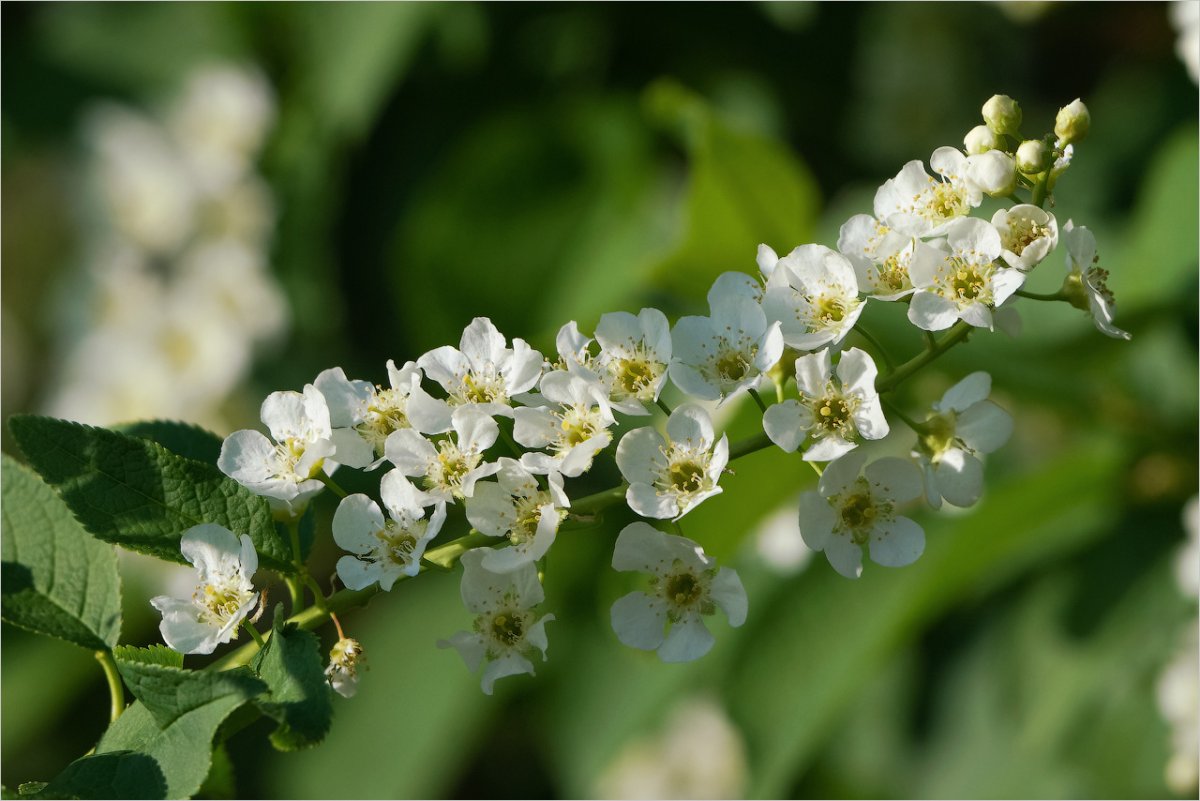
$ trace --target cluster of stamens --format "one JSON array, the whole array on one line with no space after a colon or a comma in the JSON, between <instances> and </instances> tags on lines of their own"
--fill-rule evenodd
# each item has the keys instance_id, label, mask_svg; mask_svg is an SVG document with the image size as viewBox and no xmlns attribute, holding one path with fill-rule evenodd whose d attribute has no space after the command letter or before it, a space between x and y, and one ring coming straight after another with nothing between
<instances>
[{"instance_id":1,"label":"cluster of stamens","mask_svg":"<svg viewBox=\"0 0 1200 801\"><path fill-rule=\"evenodd\" d=\"M438 442L438 454L430 463L426 479L427 487L431 489L446 489L461 497L462 481L469 472L477 466L481 458L480 454L462 452L456 444L449 440Z\"/></svg>"},{"instance_id":2,"label":"cluster of stamens","mask_svg":"<svg viewBox=\"0 0 1200 801\"><path fill-rule=\"evenodd\" d=\"M631 355L621 358L614 358L607 364L615 398L626 397L645 400L649 398L665 369L665 365L651 357L642 346L638 346Z\"/></svg>"},{"instance_id":3,"label":"cluster of stamens","mask_svg":"<svg viewBox=\"0 0 1200 801\"><path fill-rule=\"evenodd\" d=\"M508 399L503 379L492 369L485 372L477 373L467 373L462 376L457 392L450 393L449 402L453 405L461 405L471 403L489 403L493 402L507 404Z\"/></svg>"}]
</instances>

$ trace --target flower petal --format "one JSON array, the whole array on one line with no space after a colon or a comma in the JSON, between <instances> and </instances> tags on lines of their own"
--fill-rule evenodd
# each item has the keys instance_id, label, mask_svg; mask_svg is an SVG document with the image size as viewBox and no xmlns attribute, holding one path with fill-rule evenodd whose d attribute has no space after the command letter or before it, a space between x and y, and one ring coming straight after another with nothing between
<instances>
[{"instance_id":1,"label":"flower petal","mask_svg":"<svg viewBox=\"0 0 1200 801\"><path fill-rule=\"evenodd\" d=\"M658 648L657 652L662 662L675 663L693 661L707 654L715 642L715 638L708 630L699 614L693 612L686 615L671 626L662 645Z\"/></svg>"},{"instance_id":2,"label":"flower petal","mask_svg":"<svg viewBox=\"0 0 1200 801\"><path fill-rule=\"evenodd\" d=\"M655 650L664 642L667 617L667 604L663 599L650 596L642 592L632 592L616 600L610 611L611 624L619 641L625 645L642 650Z\"/></svg>"},{"instance_id":3,"label":"flower petal","mask_svg":"<svg viewBox=\"0 0 1200 801\"><path fill-rule=\"evenodd\" d=\"M869 547L871 559L878 564L889 567L901 567L912 563L923 554L925 543L924 531L917 523L905 517L897 517L891 520L880 522L872 532Z\"/></svg>"}]
</instances>

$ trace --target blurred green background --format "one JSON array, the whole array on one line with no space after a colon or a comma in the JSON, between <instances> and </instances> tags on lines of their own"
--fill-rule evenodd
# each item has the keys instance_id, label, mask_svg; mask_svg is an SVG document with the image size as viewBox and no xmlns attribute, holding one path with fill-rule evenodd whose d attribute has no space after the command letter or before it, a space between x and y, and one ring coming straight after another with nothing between
<instances>
[{"instance_id":1,"label":"blurred green background","mask_svg":"<svg viewBox=\"0 0 1200 801\"><path fill-rule=\"evenodd\" d=\"M1130 343L1108 340L1068 306L1021 301L1022 336L979 335L904 386L901 404L919 411L970 370L987 369L1017 425L1013 440L988 462L988 494L970 512L925 516L928 550L910 569L868 566L857 583L838 577L823 560L786 570L761 557L760 532L795 541L794 501L814 480L797 456L765 451L737 462L722 494L685 518L685 532L741 571L752 607L743 629L717 624L717 648L698 663L673 667L619 645L608 625L608 605L631 585L607 567L620 515L556 543L546 574L551 649L536 678L505 679L488 699L452 651L436 650L434 640L469 625L453 575L425 574L345 620L371 663L356 699L337 701L333 734L314 752L272 753L261 724L231 738L206 791L212 797L570 797L618 794L628 787L685 788L650 792L788 797L1160 797L1171 736L1155 705L1155 682L1197 612L1175 585L1173 559L1184 537L1180 508L1197 488L1197 89L1176 53L1176 35L1161 4L124 4L4 5L3 10L3 416L43 408L54 352L55 286L79 261L80 118L102 98L149 109L172 95L195 67L216 61L257 66L277 92L277 119L260 162L278 211L270 262L292 306L292 331L224 405L231 428L257 425L257 403L272 389L298 389L328 365L383 382L385 364L451 342L476 314L550 354L558 325L573 318L588 332L603 312L655 305L671 316L701 312L709 282L723 270L752 271L759 241L783 251L810 240L834 246L841 221L870 207L874 189L907 161L960 142L991 93L1008 93L1023 104L1027 135L1049 130L1057 107L1082 96L1094 121L1056 195L1056 215L1093 228ZM90 653L3 627L3 783L49 778L92 745L106 724L107 693ZM126 562L124 642L158 640L148 598L165 590L161 573ZM873 304L865 318L904 354L921 347L900 306ZM698 699L728 718L733 742L671 721ZM674 729L677 778L639 778L633 754L656 753ZM1061 248L1032 276L1031 289L1051 292L1062 278ZM741 406L727 425L732 440L756 431L757 413ZM615 483L616 468L605 462L578 484L580 494ZM678 753L706 754L711 781ZM336 550L326 542L315 557L331 572Z\"/></svg>"}]
</instances>

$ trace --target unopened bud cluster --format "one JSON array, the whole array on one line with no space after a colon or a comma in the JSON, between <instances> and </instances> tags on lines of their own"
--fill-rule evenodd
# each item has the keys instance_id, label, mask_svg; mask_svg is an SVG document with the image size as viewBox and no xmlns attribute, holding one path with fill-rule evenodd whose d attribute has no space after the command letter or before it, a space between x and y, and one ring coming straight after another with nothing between
<instances>
[{"instance_id":1,"label":"unopened bud cluster","mask_svg":"<svg viewBox=\"0 0 1200 801\"><path fill-rule=\"evenodd\" d=\"M968 373L924 413L889 415L881 397L907 377L903 368L880 370L881 346L862 331L860 317L868 304L903 303L909 321L934 343L916 361L935 357L973 332L1013 327L1012 301L1030 273L1066 241L1066 284L1077 287L1101 331L1123 337L1111 324L1112 299L1088 229L1058 222L1044 207L1049 183L1022 175L1035 159L1042 172L1050 162L1019 143L1022 114L1013 99L997 95L984 108L984 122L966 137L967 152L940 146L928 161L911 161L877 190L871 214L854 215L842 225L836 248L804 243L781 255L764 243L756 253L756 271L723 273L709 289L707 313L671 321L656 308L605 313L590 336L570 321L557 332L556 353L547 357L522 340L505 337L486 317L470 322L457 345L442 345L401 366L388 361L386 384L352 378L335 366L299 391L274 392L262 404L262 419L270 435L246 429L226 438L218 464L224 472L269 501L281 519L296 519L338 468L380 472L379 493L344 496L333 519L332 538L345 552L336 569L346 588L390 590L394 582L417 574L445 531L463 518L485 546L462 552L461 596L473 622L440 644L457 648L471 670L481 666L485 693L503 676L534 672L534 657L545 659L549 645L543 581L555 578L545 558L560 536L621 497L641 520L624 527L614 543L611 568L647 576L610 608L617 639L671 662L698 659L714 645L707 621L719 612L735 627L747 619L747 595L737 574L677 532L678 521L719 493L729 460L755 448L733 448L713 422L712 409L750 395L763 408L761 448L770 443L816 467L821 479L799 502L800 531L806 543L849 579L862 574L864 556L887 568L908 565L921 556L926 538L909 507L971 506L983 493L983 458L1009 439L1013 419L989 398L992 381L985 371ZM613 460L624 481L609 491L582 497L577 482L600 460ZM358 644L342 639L330 659L334 687L353 688ZM880 457L873 446L901 420L917 435L909 457ZM1031 193L985 218L976 214L985 194L1006 197ZM669 410L662 398L669 383L684 401ZM649 521L675 521L670 534Z\"/></svg>"}]
</instances>

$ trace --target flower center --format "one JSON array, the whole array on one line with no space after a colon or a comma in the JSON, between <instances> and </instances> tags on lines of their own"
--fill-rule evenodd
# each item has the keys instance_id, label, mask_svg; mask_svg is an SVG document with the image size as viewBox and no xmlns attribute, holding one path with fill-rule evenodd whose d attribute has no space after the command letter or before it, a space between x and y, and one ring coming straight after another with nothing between
<instances>
[{"instance_id":1,"label":"flower center","mask_svg":"<svg viewBox=\"0 0 1200 801\"><path fill-rule=\"evenodd\" d=\"M840 511L840 515L843 527L852 532L853 539L857 542L865 541L867 534L874 524L878 516L879 511L874 504L870 495L864 494L853 494L843 502Z\"/></svg>"},{"instance_id":2,"label":"flower center","mask_svg":"<svg viewBox=\"0 0 1200 801\"><path fill-rule=\"evenodd\" d=\"M814 406L818 425L823 429L832 433L843 433L850 427L852 411L849 404L845 398L839 395L831 395L819 400Z\"/></svg>"},{"instance_id":3,"label":"flower center","mask_svg":"<svg viewBox=\"0 0 1200 801\"><path fill-rule=\"evenodd\" d=\"M847 311L847 304L842 297L823 296L816 301L816 318L825 324L838 323L844 321Z\"/></svg>"},{"instance_id":4,"label":"flower center","mask_svg":"<svg viewBox=\"0 0 1200 801\"><path fill-rule=\"evenodd\" d=\"M540 491L531 495L516 498L515 517L507 538L515 545L520 545L534 539L541 519L541 508L552 503L548 491Z\"/></svg>"},{"instance_id":5,"label":"flower center","mask_svg":"<svg viewBox=\"0 0 1200 801\"><path fill-rule=\"evenodd\" d=\"M958 258L953 258L949 281L949 285L953 298L963 301L969 301L982 300L987 288L987 281L976 266Z\"/></svg>"},{"instance_id":6,"label":"flower center","mask_svg":"<svg viewBox=\"0 0 1200 801\"><path fill-rule=\"evenodd\" d=\"M524 636L526 628L525 616L519 612L508 611L499 613L492 618L490 625L490 634L495 641L503 645L511 647L519 643Z\"/></svg>"},{"instance_id":7,"label":"flower center","mask_svg":"<svg viewBox=\"0 0 1200 801\"><path fill-rule=\"evenodd\" d=\"M662 365L658 362L641 353L630 357L616 359L610 362L610 371L614 385L622 393L627 396L639 397L654 386L662 373Z\"/></svg>"},{"instance_id":8,"label":"flower center","mask_svg":"<svg viewBox=\"0 0 1200 801\"><path fill-rule=\"evenodd\" d=\"M393 520L387 520L383 529L375 533L380 542L385 557L395 564L406 566L411 562L413 553L417 545L417 537L410 531L401 527ZM425 520L419 523L424 524Z\"/></svg>"},{"instance_id":9,"label":"flower center","mask_svg":"<svg viewBox=\"0 0 1200 801\"><path fill-rule=\"evenodd\" d=\"M1113 294L1107 286L1107 280L1109 276L1109 271L1094 265L1089 267L1086 274L1087 282L1097 294L1101 296L1110 306L1116 302Z\"/></svg>"},{"instance_id":10,"label":"flower center","mask_svg":"<svg viewBox=\"0 0 1200 801\"><path fill-rule=\"evenodd\" d=\"M357 431L372 444L377 454L381 454L384 443L389 435L395 431L412 427L406 415L407 396L392 388L385 389L377 386L367 409L366 419L356 427Z\"/></svg>"},{"instance_id":11,"label":"flower center","mask_svg":"<svg viewBox=\"0 0 1200 801\"><path fill-rule=\"evenodd\" d=\"M951 182L939 182L934 185L931 197L927 205L928 213L935 219L946 220L955 218L968 213L968 205L964 196Z\"/></svg>"},{"instance_id":12,"label":"flower center","mask_svg":"<svg viewBox=\"0 0 1200 801\"><path fill-rule=\"evenodd\" d=\"M208 623L223 626L255 595L251 589L228 583L205 584L194 593L193 600L201 609L201 619Z\"/></svg>"},{"instance_id":13,"label":"flower center","mask_svg":"<svg viewBox=\"0 0 1200 801\"><path fill-rule=\"evenodd\" d=\"M1040 225L1030 218L1010 217L1008 221L1008 230L1002 235L1003 247L1020 257L1026 248L1039 239L1051 235L1048 227Z\"/></svg>"},{"instance_id":14,"label":"flower center","mask_svg":"<svg viewBox=\"0 0 1200 801\"><path fill-rule=\"evenodd\" d=\"M673 574L667 577L663 587L664 597L673 605L684 608L692 606L700 599L703 593L703 585L695 575L690 572L683 572Z\"/></svg>"},{"instance_id":15,"label":"flower center","mask_svg":"<svg viewBox=\"0 0 1200 801\"><path fill-rule=\"evenodd\" d=\"M882 264L877 267L877 283L882 286L894 292L900 291L906 288L908 283L908 268L900 262L899 255L895 254L886 259Z\"/></svg>"},{"instance_id":16,"label":"flower center","mask_svg":"<svg viewBox=\"0 0 1200 801\"><path fill-rule=\"evenodd\" d=\"M502 379L493 372L483 374L468 373L463 376L457 399L460 403L488 403L492 402L507 403L507 397Z\"/></svg>"},{"instance_id":17,"label":"flower center","mask_svg":"<svg viewBox=\"0 0 1200 801\"><path fill-rule=\"evenodd\" d=\"M706 472L703 466L694 461L689 460L675 463L670 465L667 472L667 480L671 487L680 494L687 494L700 491L706 478Z\"/></svg>"},{"instance_id":18,"label":"flower center","mask_svg":"<svg viewBox=\"0 0 1200 801\"><path fill-rule=\"evenodd\" d=\"M735 383L746 377L750 371L750 364L744 353L733 349L727 349L715 361L714 369L719 379L726 383Z\"/></svg>"},{"instance_id":19,"label":"flower center","mask_svg":"<svg viewBox=\"0 0 1200 801\"><path fill-rule=\"evenodd\" d=\"M456 495L460 495L463 480L470 471L475 468L480 460L480 455L472 453L463 453L457 445L448 440L438 443L438 454L430 465L426 480L427 487L450 490Z\"/></svg>"},{"instance_id":20,"label":"flower center","mask_svg":"<svg viewBox=\"0 0 1200 801\"><path fill-rule=\"evenodd\" d=\"M565 451L588 440L603 428L597 412L584 406L571 406L559 413L561 433L557 444L560 451Z\"/></svg>"}]
</instances>

